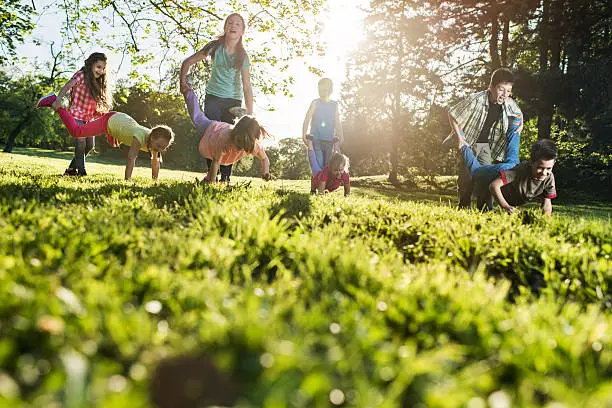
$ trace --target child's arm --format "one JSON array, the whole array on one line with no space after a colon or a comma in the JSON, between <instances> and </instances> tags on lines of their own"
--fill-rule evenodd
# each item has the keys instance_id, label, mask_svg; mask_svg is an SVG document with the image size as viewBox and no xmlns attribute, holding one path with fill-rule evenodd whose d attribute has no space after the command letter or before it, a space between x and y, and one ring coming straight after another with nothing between
<instances>
[{"instance_id":1,"label":"child's arm","mask_svg":"<svg viewBox=\"0 0 612 408\"><path fill-rule=\"evenodd\" d=\"M261 160L262 170L262 177L265 181L269 181L271 178L269 171L270 162L268 157L263 148L260 149L260 150L256 152L256 156Z\"/></svg>"},{"instance_id":2,"label":"child's arm","mask_svg":"<svg viewBox=\"0 0 612 408\"><path fill-rule=\"evenodd\" d=\"M512 214L515 210L515 208L509 205L503 196L501 189L504 183L500 176L489 184L489 189L492 195L498 203L508 214Z\"/></svg>"},{"instance_id":3,"label":"child's arm","mask_svg":"<svg viewBox=\"0 0 612 408\"><path fill-rule=\"evenodd\" d=\"M335 114L335 132L339 140L338 142L339 144L343 143L344 139L343 134L342 123L340 119L339 110L339 104L337 104L337 106Z\"/></svg>"},{"instance_id":4,"label":"child's arm","mask_svg":"<svg viewBox=\"0 0 612 408\"><path fill-rule=\"evenodd\" d=\"M133 138L132 144L128 152L125 173L125 180L129 180L131 178L137 156L138 156L138 152L140 148L140 144L136 138Z\"/></svg>"},{"instance_id":5,"label":"child's arm","mask_svg":"<svg viewBox=\"0 0 612 408\"><path fill-rule=\"evenodd\" d=\"M311 150L312 150L312 144L307 138L306 140L306 136L308 133L308 129L313 116L316 105L316 100L312 101L306 114L305 119L303 123L303 131L302 129L303 140L306 146Z\"/></svg>"},{"instance_id":6,"label":"child's arm","mask_svg":"<svg viewBox=\"0 0 612 408\"><path fill-rule=\"evenodd\" d=\"M345 197L350 195L350 184L345 184L344 187L344 195Z\"/></svg>"},{"instance_id":7,"label":"child's arm","mask_svg":"<svg viewBox=\"0 0 612 408\"><path fill-rule=\"evenodd\" d=\"M210 182L214 182L216 181L217 173L219 170L219 163L216 159L212 158L211 159L211 163L210 163L207 176L206 175L205 180L207 180Z\"/></svg>"},{"instance_id":8,"label":"child's arm","mask_svg":"<svg viewBox=\"0 0 612 408\"><path fill-rule=\"evenodd\" d=\"M545 215L550 216L552 213L552 202L550 198L544 198L542 202L542 213Z\"/></svg>"},{"instance_id":9,"label":"child's arm","mask_svg":"<svg viewBox=\"0 0 612 408\"><path fill-rule=\"evenodd\" d=\"M250 80L250 71L248 68L241 70L242 83L246 109L248 115L253 115L253 92Z\"/></svg>"},{"instance_id":10,"label":"child's arm","mask_svg":"<svg viewBox=\"0 0 612 408\"><path fill-rule=\"evenodd\" d=\"M77 80L74 78L72 78L62 87L58 94L56 99L51 106L51 108L55 110L59 109L62 105L62 100L65 96L76 84Z\"/></svg>"},{"instance_id":11,"label":"child's arm","mask_svg":"<svg viewBox=\"0 0 612 408\"><path fill-rule=\"evenodd\" d=\"M151 151L151 160L152 178L153 180L157 180L158 178L160 165L159 160L159 153L155 151Z\"/></svg>"},{"instance_id":12,"label":"child's arm","mask_svg":"<svg viewBox=\"0 0 612 408\"><path fill-rule=\"evenodd\" d=\"M184 60L181 66L179 78L180 82L180 92L184 94L189 88L186 80L188 72L189 72L190 66L205 59L208 56L200 50Z\"/></svg>"}]
</instances>

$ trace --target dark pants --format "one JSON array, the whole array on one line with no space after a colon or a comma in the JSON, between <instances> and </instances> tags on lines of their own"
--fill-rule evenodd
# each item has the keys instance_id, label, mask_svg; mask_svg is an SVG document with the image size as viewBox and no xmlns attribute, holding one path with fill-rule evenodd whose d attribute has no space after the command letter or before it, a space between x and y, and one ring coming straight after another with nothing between
<instances>
[{"instance_id":1,"label":"dark pants","mask_svg":"<svg viewBox=\"0 0 612 408\"><path fill-rule=\"evenodd\" d=\"M74 157L70 163L69 168L76 169L79 175L86 175L85 164L85 159L87 155L91 152L95 145L95 137L88 137L84 138L74 138L75 148ZM79 120L74 120L80 125L87 123L85 121Z\"/></svg>"},{"instance_id":2,"label":"dark pants","mask_svg":"<svg viewBox=\"0 0 612 408\"><path fill-rule=\"evenodd\" d=\"M471 196L474 191L477 197L477 205L479 209L487 208L492 209L493 205L492 198L488 189L488 185L485 186L480 183L475 184L465 163L462 154L458 154L458 188L459 208L471 208ZM489 165L492 163L490 149L488 143L475 143L472 148L474 155L480 165Z\"/></svg>"},{"instance_id":3,"label":"dark pants","mask_svg":"<svg viewBox=\"0 0 612 408\"><path fill-rule=\"evenodd\" d=\"M222 98L209 94L205 94L205 103L204 112L207 118L217 121L233 124L236 117L228 111L229 108L241 106L241 100L239 100L228 98ZM230 181L230 177L232 172L232 164L228 165L220 165L221 181ZM210 168L212 160L206 158L207 166ZM212 178L212 174L208 176Z\"/></svg>"}]
</instances>

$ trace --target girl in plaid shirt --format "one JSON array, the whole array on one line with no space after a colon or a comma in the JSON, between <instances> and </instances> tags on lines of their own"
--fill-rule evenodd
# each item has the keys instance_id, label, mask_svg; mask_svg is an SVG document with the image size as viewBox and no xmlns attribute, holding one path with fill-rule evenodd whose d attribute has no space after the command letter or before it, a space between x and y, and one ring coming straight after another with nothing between
<instances>
[{"instance_id":1,"label":"girl in plaid shirt","mask_svg":"<svg viewBox=\"0 0 612 408\"><path fill-rule=\"evenodd\" d=\"M85 61L84 65L61 89L52 107L56 110L61 107L61 101L66 94L71 91L70 103L68 109L71 115L81 124L87 123L109 111L111 103L106 75L106 68L107 58L105 54L96 52L91 54ZM64 174L70 176L83 176L87 174L85 168L85 158L94 146L95 136L75 139L75 155Z\"/></svg>"}]
</instances>

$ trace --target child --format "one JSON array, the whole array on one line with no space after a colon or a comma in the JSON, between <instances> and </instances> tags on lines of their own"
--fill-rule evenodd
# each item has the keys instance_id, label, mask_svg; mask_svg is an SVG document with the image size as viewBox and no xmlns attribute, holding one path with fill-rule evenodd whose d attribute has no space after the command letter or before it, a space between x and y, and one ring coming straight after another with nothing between
<instances>
[{"instance_id":1,"label":"child","mask_svg":"<svg viewBox=\"0 0 612 408\"><path fill-rule=\"evenodd\" d=\"M350 195L350 180L348 172L349 166L350 166L348 157L338 152L335 152L330 159L328 165L326 166L312 177L311 186L311 194L322 194L336 190L340 185L344 185L344 197Z\"/></svg>"},{"instance_id":2,"label":"child","mask_svg":"<svg viewBox=\"0 0 612 408\"><path fill-rule=\"evenodd\" d=\"M338 146L343 140L343 134L341 122L339 116L338 102L330 99L333 87L332 81L328 78L322 78L318 84L319 94L320 98L313 100L307 112L303 125L303 139L308 149L309 160L311 164L311 169L314 175L321 169L327 165L332 153L338 150ZM310 134L307 132L310 125Z\"/></svg>"},{"instance_id":3,"label":"child","mask_svg":"<svg viewBox=\"0 0 612 408\"><path fill-rule=\"evenodd\" d=\"M246 26L244 19L240 14L234 13L227 17L224 24L224 33L204 46L203 49L189 57L182 64L180 74L180 90L184 95L189 87L186 80L190 66L209 57L212 58L212 65L211 76L206 86L204 115L209 119L233 124L236 116L243 116L235 112L241 105L244 91L244 96L246 107L246 114L253 115L253 93L250 81L250 63L242 41ZM229 183L233 165L221 165L221 181ZM211 162L208 158L207 163L210 168Z\"/></svg>"},{"instance_id":4,"label":"child","mask_svg":"<svg viewBox=\"0 0 612 408\"><path fill-rule=\"evenodd\" d=\"M534 143L531 149L531 156L529 161L524 161L517 165L510 162L491 165L480 165L476 159L472 151L467 144L460 147L465 161L473 177L484 182L490 182L489 189L493 197L504 210L510 215L515 211L515 207L538 197L542 202L542 212L546 215L552 215L552 199L556 197L556 191L554 177L552 171L557 155L557 149L555 143L549 139L540 139Z\"/></svg>"},{"instance_id":5,"label":"child","mask_svg":"<svg viewBox=\"0 0 612 408\"><path fill-rule=\"evenodd\" d=\"M85 61L84 65L61 89L52 107L56 110L61 107L61 100L71 90L71 96L68 110L76 120L78 124L83 124L88 122L104 113L109 111L111 103L106 75L106 64L107 58L105 54L96 52L91 54ZM93 148L95 143L95 134L85 138L75 139L75 155L64 174L68 176L86 176L85 158Z\"/></svg>"},{"instance_id":6,"label":"child","mask_svg":"<svg viewBox=\"0 0 612 408\"><path fill-rule=\"evenodd\" d=\"M264 180L269 181L271 177L269 173L269 167L270 163L263 147L259 141L261 137L270 137L269 133L251 116L244 116L234 125L223 122L210 120L202 111L193 90L188 88L184 95L189 113L194 124L203 134L199 146L199 153L210 161L207 175L202 182L208 183L215 182L219 165L230 165L249 154L256 156L261 160Z\"/></svg>"},{"instance_id":7,"label":"child","mask_svg":"<svg viewBox=\"0 0 612 408\"><path fill-rule=\"evenodd\" d=\"M148 151L151 157L152 178L158 180L160 157L159 153L167 150L174 140L174 135L172 129L162 125L149 129L140 125L132 118L126 114L118 112L110 112L97 119L86 124L79 125L71 114L63 106L55 109L72 137L77 138L84 138L99 134L106 133L109 144L117 148L120 142L130 146L125 173L125 179L130 180L139 150ZM54 107L58 97L53 93L39 100L37 107Z\"/></svg>"}]
</instances>

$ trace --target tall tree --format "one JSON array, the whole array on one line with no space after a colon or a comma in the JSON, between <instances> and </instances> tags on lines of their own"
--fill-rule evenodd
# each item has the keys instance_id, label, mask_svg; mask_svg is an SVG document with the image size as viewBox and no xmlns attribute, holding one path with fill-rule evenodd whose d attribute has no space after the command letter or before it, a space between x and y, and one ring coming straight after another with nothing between
<instances>
[{"instance_id":1,"label":"tall tree","mask_svg":"<svg viewBox=\"0 0 612 408\"><path fill-rule=\"evenodd\" d=\"M322 52L322 43L312 33L320 28L316 21L316 16L325 4L325 0L278 0L273 2L264 0L218 2L213 0L116 0L97 2L85 2L78 0L64 0L60 5L65 15L61 23L61 32L71 46L77 48L93 43L129 57L133 65L158 66L164 79L165 72L175 68L178 60L187 54L200 49L206 43L222 33L224 18L231 13L239 12L247 19L246 48L253 63L252 74L255 86L265 93L290 93L290 86L293 80L288 71L289 63L295 58ZM137 67L132 74L135 78L139 73Z\"/></svg>"}]
</instances>

